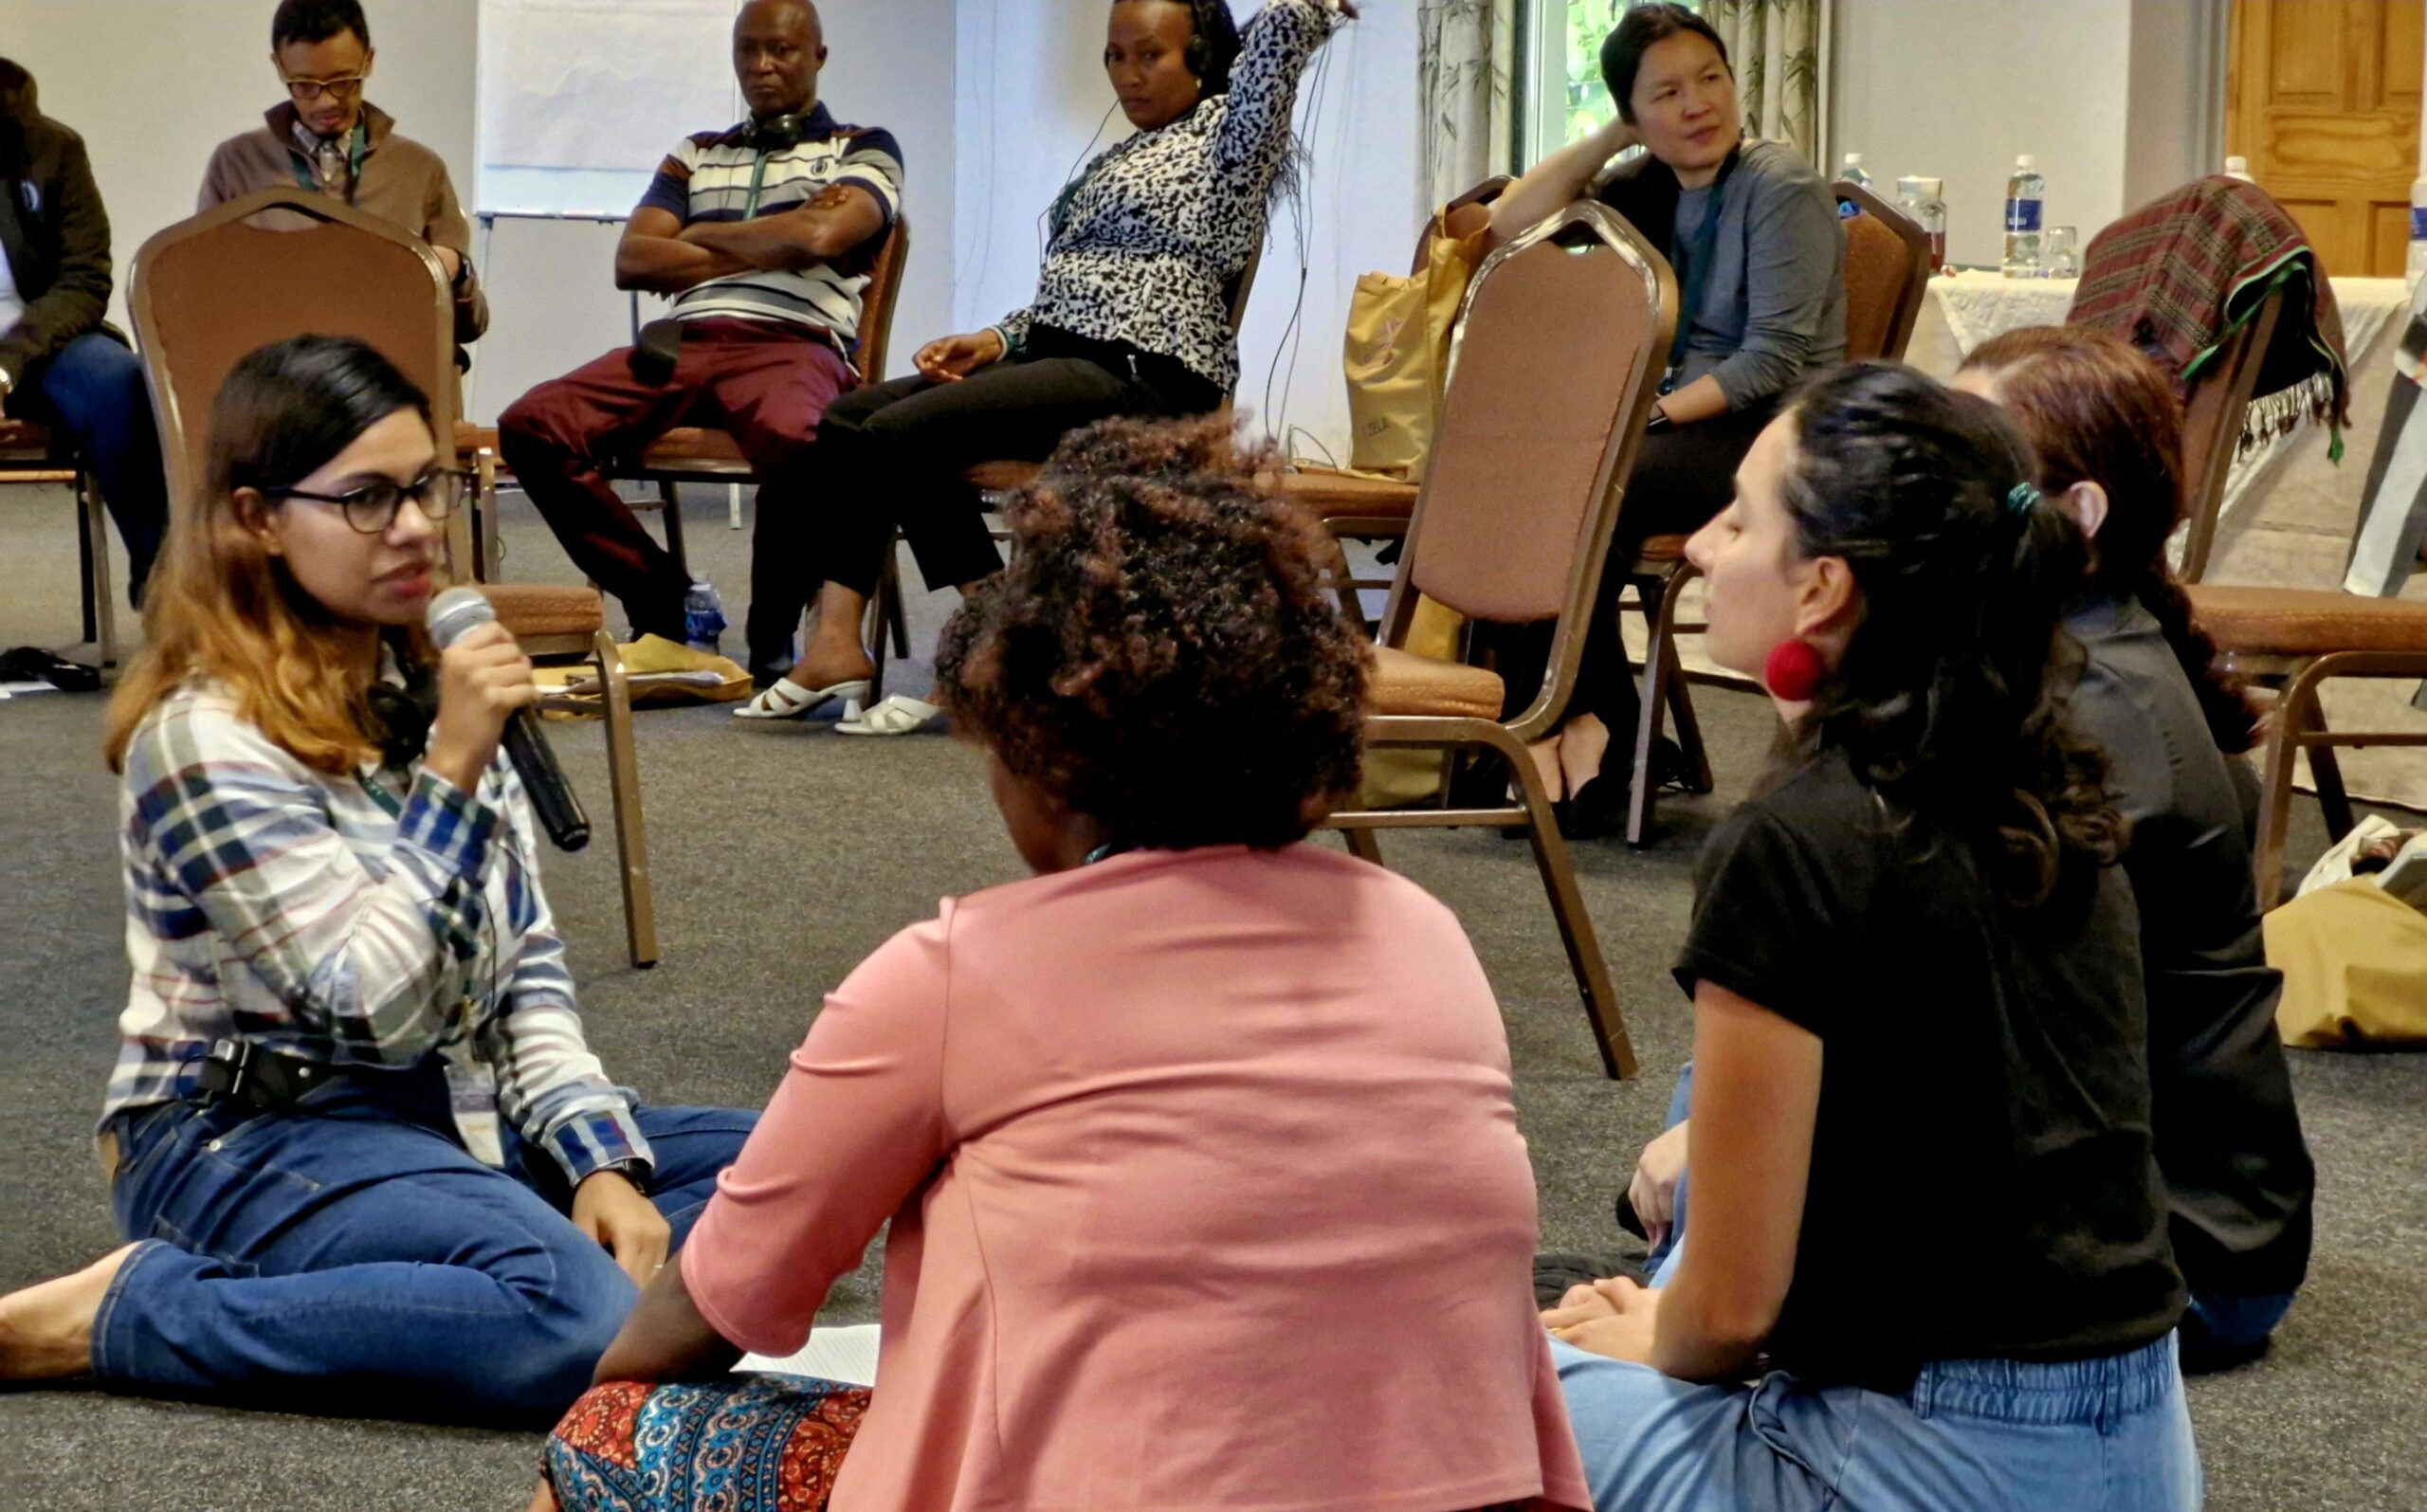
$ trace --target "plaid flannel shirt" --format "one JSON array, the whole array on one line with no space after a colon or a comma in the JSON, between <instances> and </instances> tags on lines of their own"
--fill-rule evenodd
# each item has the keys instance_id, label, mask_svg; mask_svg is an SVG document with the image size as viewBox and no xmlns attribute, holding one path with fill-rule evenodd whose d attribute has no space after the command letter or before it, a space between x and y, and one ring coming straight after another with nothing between
<instances>
[{"instance_id":1,"label":"plaid flannel shirt","mask_svg":"<svg viewBox=\"0 0 2427 1512\"><path fill-rule=\"evenodd\" d=\"M540 890L527 799L502 755L471 793L423 768L338 779L307 768L245 720L225 691L191 683L164 698L140 724L128 750L121 810L132 986L102 1118L189 1095L191 1064L221 1037L241 1039L337 1066L401 1068L444 1057L459 1125L492 1112L551 1155L575 1184L604 1164L650 1158L626 1093L610 1083L585 1043L564 952Z\"/></svg>"}]
</instances>

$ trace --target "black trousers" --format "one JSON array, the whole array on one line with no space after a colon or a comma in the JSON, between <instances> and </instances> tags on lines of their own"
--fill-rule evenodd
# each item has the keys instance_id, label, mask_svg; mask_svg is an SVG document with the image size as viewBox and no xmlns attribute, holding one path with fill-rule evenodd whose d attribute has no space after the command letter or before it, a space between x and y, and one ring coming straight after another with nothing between
<instances>
[{"instance_id":1,"label":"black trousers","mask_svg":"<svg viewBox=\"0 0 2427 1512\"><path fill-rule=\"evenodd\" d=\"M816 451L826 491L836 506L803 520L799 529L822 533L820 539L803 539L789 559L819 563L830 580L865 595L873 593L897 526L912 547L922 578L933 589L989 577L1003 564L983 519L980 496L963 477L970 467L991 461L1044 462L1068 432L1098 420L1121 416L1175 417L1211 412L1223 401L1220 389L1171 359L1038 327L1021 353L950 383L913 375L854 391L830 406L819 428Z\"/></svg>"},{"instance_id":2,"label":"black trousers","mask_svg":"<svg viewBox=\"0 0 2427 1512\"><path fill-rule=\"evenodd\" d=\"M1620 508L1619 519L1580 657L1578 684L1567 717L1589 713L1598 716L1611 732L1614 753L1630 748L1640 713L1640 694L1635 672L1625 651L1617 601L1643 543L1653 536L1698 531L1732 501L1735 470L1757 437L1778 411L1775 398L1700 423L1646 436ZM1493 652L1507 690L1506 718L1533 702L1545 673L1553 627L1546 625L1476 628L1479 638Z\"/></svg>"}]
</instances>

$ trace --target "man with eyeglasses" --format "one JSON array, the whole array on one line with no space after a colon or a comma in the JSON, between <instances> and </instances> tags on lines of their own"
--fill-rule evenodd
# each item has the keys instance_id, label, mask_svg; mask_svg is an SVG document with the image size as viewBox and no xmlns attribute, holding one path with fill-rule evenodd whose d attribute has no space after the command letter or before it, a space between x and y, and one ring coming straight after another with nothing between
<instances>
[{"instance_id":1,"label":"man with eyeglasses","mask_svg":"<svg viewBox=\"0 0 2427 1512\"><path fill-rule=\"evenodd\" d=\"M73 130L39 113L35 80L18 64L0 58L0 413L43 425L64 437L90 470L128 552L130 600L137 605L168 525L168 496L159 442L142 369L123 337L103 322L114 279L109 223L82 139Z\"/></svg>"},{"instance_id":2,"label":"man with eyeglasses","mask_svg":"<svg viewBox=\"0 0 2427 1512\"><path fill-rule=\"evenodd\" d=\"M281 0L272 23L273 61L289 98L266 112L265 126L223 142L210 160L199 199L201 210L271 187L294 187L329 195L415 234L430 245L452 283L457 342L468 344L484 334L489 315L470 261L471 228L459 205L444 162L433 151L396 133L394 120L364 98L374 57L359 0Z\"/></svg>"}]
</instances>

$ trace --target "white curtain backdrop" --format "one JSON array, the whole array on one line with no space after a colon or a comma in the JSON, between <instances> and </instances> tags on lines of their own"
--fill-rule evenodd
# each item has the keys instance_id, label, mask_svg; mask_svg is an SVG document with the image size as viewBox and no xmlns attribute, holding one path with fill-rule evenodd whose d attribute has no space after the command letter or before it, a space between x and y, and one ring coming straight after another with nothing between
<instances>
[{"instance_id":1,"label":"white curtain backdrop","mask_svg":"<svg viewBox=\"0 0 2427 1512\"><path fill-rule=\"evenodd\" d=\"M1418 12L1422 143L1419 194L1426 213L1508 166L1514 132L1510 82L1515 63L1516 8L1527 0L1421 0Z\"/></svg>"}]
</instances>

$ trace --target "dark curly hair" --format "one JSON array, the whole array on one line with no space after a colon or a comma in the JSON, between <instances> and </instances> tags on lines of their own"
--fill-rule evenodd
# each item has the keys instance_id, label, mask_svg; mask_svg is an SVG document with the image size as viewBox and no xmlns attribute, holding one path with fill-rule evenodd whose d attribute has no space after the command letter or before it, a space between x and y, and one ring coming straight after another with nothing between
<instances>
[{"instance_id":1,"label":"dark curly hair","mask_svg":"<svg viewBox=\"0 0 2427 1512\"><path fill-rule=\"evenodd\" d=\"M1178 849L1232 843L1271 849L1300 840L1359 779L1369 651L1321 582L1320 525L1258 476L1277 465L1268 448L1241 447L1225 421L1106 421L1071 433L1006 511L1014 540L1010 567L973 592L943 630L938 657L938 695L964 728L984 741L1012 773L1043 787L1126 847Z\"/></svg>"},{"instance_id":2,"label":"dark curly hair","mask_svg":"<svg viewBox=\"0 0 2427 1512\"><path fill-rule=\"evenodd\" d=\"M1793 401L1799 452L1783 492L1805 556L1844 558L1862 594L1862 615L1797 735L1802 756L1842 749L1861 780L1901 810L1978 845L1998 891L2016 906L2034 907L2087 880L2121 854L2128 831L2105 788L2105 755L2068 724L2065 706L2084 655L2060 625L2088 567L2085 542L2069 516L2027 491L2035 459L2015 425L1998 407L1896 364L1860 363L1819 377Z\"/></svg>"}]
</instances>

